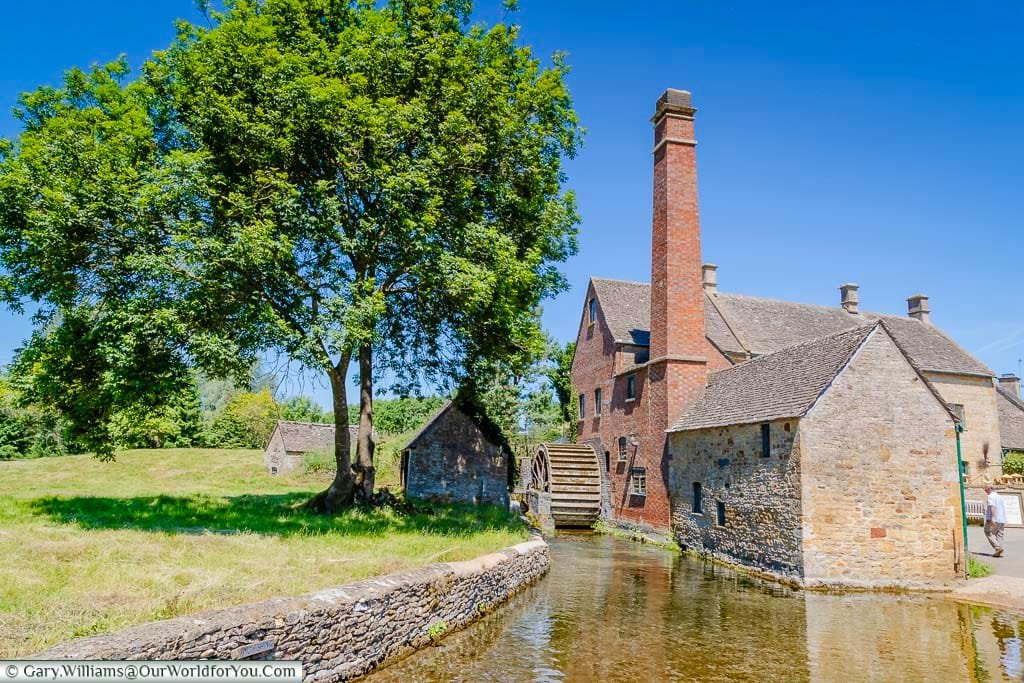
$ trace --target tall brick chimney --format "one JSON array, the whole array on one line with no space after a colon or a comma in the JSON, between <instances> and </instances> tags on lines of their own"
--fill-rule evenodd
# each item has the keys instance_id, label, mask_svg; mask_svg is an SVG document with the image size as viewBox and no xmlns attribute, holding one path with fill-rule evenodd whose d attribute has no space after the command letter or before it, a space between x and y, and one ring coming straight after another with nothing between
<instances>
[{"instance_id":1,"label":"tall brick chimney","mask_svg":"<svg viewBox=\"0 0 1024 683\"><path fill-rule=\"evenodd\" d=\"M698 207L694 122L695 110L692 105L690 92L668 88L657 101L654 117L654 179L652 241L650 380L656 397L662 390L654 385L664 380L664 405L653 406L666 426L680 414L685 406L695 399L706 383L707 361L705 355L704 299Z\"/></svg>"}]
</instances>

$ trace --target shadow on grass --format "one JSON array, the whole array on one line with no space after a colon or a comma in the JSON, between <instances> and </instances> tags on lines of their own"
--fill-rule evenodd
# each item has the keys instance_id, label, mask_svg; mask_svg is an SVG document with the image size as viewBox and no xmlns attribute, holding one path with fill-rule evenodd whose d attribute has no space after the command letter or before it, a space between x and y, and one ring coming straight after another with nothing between
<instances>
[{"instance_id":1,"label":"shadow on grass","mask_svg":"<svg viewBox=\"0 0 1024 683\"><path fill-rule=\"evenodd\" d=\"M231 497L191 496L151 496L124 498L102 497L47 497L26 501L24 505L30 514L45 516L56 522L76 525L85 529L129 529L178 534L230 534L247 532L275 536L336 534L370 537L387 533L409 533L443 535L466 535L490 530L513 531L521 528L521 523L515 516L496 506L434 505L429 512L403 514L387 508L351 509L333 517L316 515L303 510L300 505L310 498L308 492L274 495L243 495Z\"/></svg>"}]
</instances>

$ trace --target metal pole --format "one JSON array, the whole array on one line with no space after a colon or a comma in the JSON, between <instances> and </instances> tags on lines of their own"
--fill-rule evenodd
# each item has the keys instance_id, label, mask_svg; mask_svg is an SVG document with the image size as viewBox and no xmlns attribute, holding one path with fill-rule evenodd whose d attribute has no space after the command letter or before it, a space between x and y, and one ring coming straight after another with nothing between
<instances>
[{"instance_id":1,"label":"metal pole","mask_svg":"<svg viewBox=\"0 0 1024 683\"><path fill-rule=\"evenodd\" d=\"M965 576L969 576L969 560L967 518L964 481L964 470L961 449L960 435L963 430L962 424L957 423L955 427L957 454L958 478L962 517L962 525L964 556L964 566Z\"/></svg>"}]
</instances>

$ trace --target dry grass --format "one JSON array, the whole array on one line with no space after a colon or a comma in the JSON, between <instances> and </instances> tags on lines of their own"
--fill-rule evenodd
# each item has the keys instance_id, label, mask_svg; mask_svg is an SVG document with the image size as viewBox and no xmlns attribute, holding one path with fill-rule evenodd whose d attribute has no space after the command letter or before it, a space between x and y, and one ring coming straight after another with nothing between
<instances>
[{"instance_id":1,"label":"dry grass","mask_svg":"<svg viewBox=\"0 0 1024 683\"><path fill-rule=\"evenodd\" d=\"M173 449L123 452L113 464L81 456L0 463L0 659L26 655L69 638L105 632L137 623L278 596L297 594L427 563L470 558L523 540L527 534L514 518L495 508L437 507L432 514L404 516L388 510L352 511L333 519L309 515L296 506L323 487L323 481L308 477L271 477L264 472L259 451Z\"/></svg>"}]
</instances>

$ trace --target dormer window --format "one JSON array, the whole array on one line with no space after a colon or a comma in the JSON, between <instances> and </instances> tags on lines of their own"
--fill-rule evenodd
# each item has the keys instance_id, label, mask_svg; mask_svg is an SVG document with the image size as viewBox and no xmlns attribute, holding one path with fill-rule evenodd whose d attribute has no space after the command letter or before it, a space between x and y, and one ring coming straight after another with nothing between
<instances>
[{"instance_id":1,"label":"dormer window","mask_svg":"<svg viewBox=\"0 0 1024 683\"><path fill-rule=\"evenodd\" d=\"M588 308L589 324L592 325L596 322L597 310L596 302L596 298L591 298L588 303Z\"/></svg>"}]
</instances>

